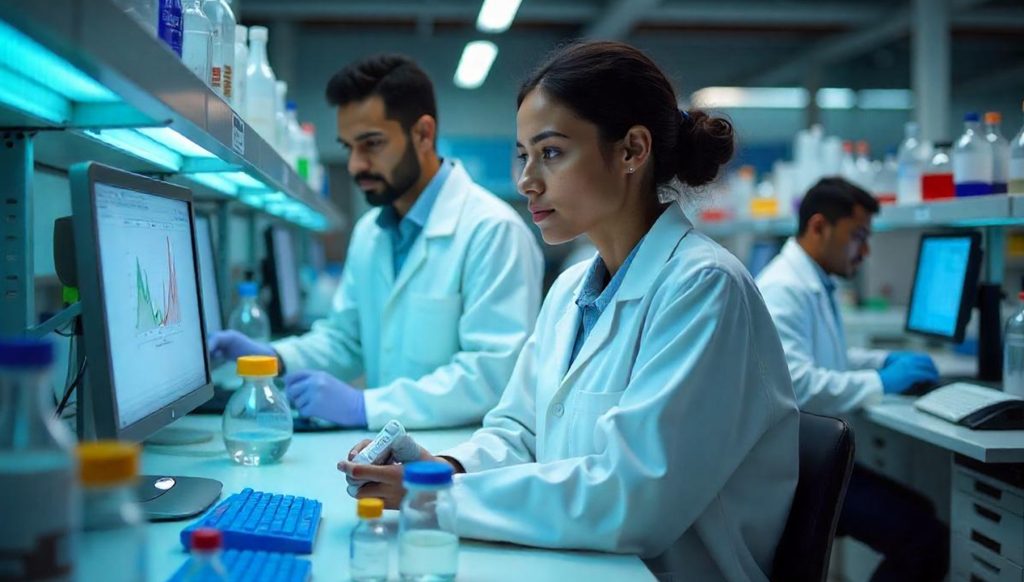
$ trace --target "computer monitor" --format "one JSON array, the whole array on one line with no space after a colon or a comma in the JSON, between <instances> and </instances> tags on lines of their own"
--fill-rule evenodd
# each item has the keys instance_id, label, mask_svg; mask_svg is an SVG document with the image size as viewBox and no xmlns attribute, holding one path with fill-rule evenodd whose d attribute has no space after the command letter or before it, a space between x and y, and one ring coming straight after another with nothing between
<instances>
[{"instance_id":1,"label":"computer monitor","mask_svg":"<svg viewBox=\"0 0 1024 582\"><path fill-rule=\"evenodd\" d=\"M79 438L141 441L190 412L214 395L208 359L191 193L188 189L93 163L73 165L70 172L74 238L86 358L85 376L78 393ZM138 495L145 512L154 519L183 518L201 512L219 496L222 485L213 479L162 476L140 476Z\"/></svg>"},{"instance_id":2,"label":"computer monitor","mask_svg":"<svg viewBox=\"0 0 1024 582\"><path fill-rule=\"evenodd\" d=\"M200 274L204 315L207 334L223 331L223 313L220 300L216 264L216 255L214 250L211 221L207 216L200 214L195 214L196 238L200 268Z\"/></svg>"},{"instance_id":3,"label":"computer monitor","mask_svg":"<svg viewBox=\"0 0 1024 582\"><path fill-rule=\"evenodd\" d=\"M296 330L301 325L301 301L298 265L296 257L296 246L291 230L281 225L272 225L265 230L265 239L267 254L264 263L264 282L270 289L269 313L272 330L276 333L285 333Z\"/></svg>"},{"instance_id":4,"label":"computer monitor","mask_svg":"<svg viewBox=\"0 0 1024 582\"><path fill-rule=\"evenodd\" d=\"M906 331L956 343L962 342L972 309L978 300L977 295L982 253L980 233L971 231L922 235L906 322Z\"/></svg>"}]
</instances>

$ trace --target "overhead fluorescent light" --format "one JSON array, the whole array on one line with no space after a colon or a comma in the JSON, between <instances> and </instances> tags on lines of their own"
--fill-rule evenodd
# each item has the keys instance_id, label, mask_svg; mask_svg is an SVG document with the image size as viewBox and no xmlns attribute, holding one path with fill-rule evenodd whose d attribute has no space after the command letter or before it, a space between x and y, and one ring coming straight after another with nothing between
<instances>
[{"instance_id":1,"label":"overhead fluorescent light","mask_svg":"<svg viewBox=\"0 0 1024 582\"><path fill-rule=\"evenodd\" d=\"M816 93L815 100L818 107L824 109L851 109L857 104L857 95L852 89L844 88L821 88Z\"/></svg>"},{"instance_id":2,"label":"overhead fluorescent light","mask_svg":"<svg viewBox=\"0 0 1024 582\"><path fill-rule=\"evenodd\" d=\"M138 131L155 141L166 146L180 154L187 157L202 158L215 158L216 156L204 148L196 144L173 129L168 127L158 127L154 128L139 128Z\"/></svg>"},{"instance_id":3,"label":"overhead fluorescent light","mask_svg":"<svg viewBox=\"0 0 1024 582\"><path fill-rule=\"evenodd\" d=\"M0 65L16 72L27 79L42 79L59 94L74 102L116 102L120 100L114 93L66 61L5 22L0 21Z\"/></svg>"},{"instance_id":4,"label":"overhead fluorescent light","mask_svg":"<svg viewBox=\"0 0 1024 582\"><path fill-rule=\"evenodd\" d=\"M244 172L224 172L220 174L243 188L267 190L267 186L262 182L256 179Z\"/></svg>"},{"instance_id":5,"label":"overhead fluorescent light","mask_svg":"<svg viewBox=\"0 0 1024 582\"><path fill-rule=\"evenodd\" d=\"M455 74L454 81L457 86L464 89L476 89L483 84L498 53L498 47L491 41L472 41L467 44L462 54Z\"/></svg>"},{"instance_id":6,"label":"overhead fluorescent light","mask_svg":"<svg viewBox=\"0 0 1024 582\"><path fill-rule=\"evenodd\" d=\"M498 33L506 31L511 25L518 10L522 0L484 0L479 13L476 24L477 30L488 33Z\"/></svg>"},{"instance_id":7,"label":"overhead fluorescent light","mask_svg":"<svg viewBox=\"0 0 1024 582\"><path fill-rule=\"evenodd\" d=\"M913 91L905 89L865 89L858 92L858 106L862 109L872 109L909 110L913 108Z\"/></svg>"},{"instance_id":8,"label":"overhead fluorescent light","mask_svg":"<svg viewBox=\"0 0 1024 582\"><path fill-rule=\"evenodd\" d=\"M238 186L231 181L225 178L219 173L197 173L186 175L190 180L210 188L228 196L235 197L238 193Z\"/></svg>"},{"instance_id":9,"label":"overhead fluorescent light","mask_svg":"<svg viewBox=\"0 0 1024 582\"><path fill-rule=\"evenodd\" d=\"M765 108L796 109L805 108L809 102L808 90L800 87L706 87L693 93L691 100L697 107L734 108Z\"/></svg>"},{"instance_id":10,"label":"overhead fluorescent light","mask_svg":"<svg viewBox=\"0 0 1024 582\"><path fill-rule=\"evenodd\" d=\"M102 129L98 130L86 130L84 134L125 153L150 162L176 172L181 169L183 162L182 156L133 129Z\"/></svg>"},{"instance_id":11,"label":"overhead fluorescent light","mask_svg":"<svg viewBox=\"0 0 1024 582\"><path fill-rule=\"evenodd\" d=\"M33 81L5 68L0 64L0 103L27 114L55 124L62 124L71 118L71 105L69 101L53 91L38 84Z\"/></svg>"}]
</instances>

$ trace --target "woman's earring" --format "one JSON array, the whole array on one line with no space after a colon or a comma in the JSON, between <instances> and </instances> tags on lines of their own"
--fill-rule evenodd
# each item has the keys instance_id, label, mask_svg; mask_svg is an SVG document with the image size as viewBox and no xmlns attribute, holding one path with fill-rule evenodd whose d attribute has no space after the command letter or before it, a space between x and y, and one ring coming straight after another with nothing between
<instances>
[{"instance_id":1,"label":"woman's earring","mask_svg":"<svg viewBox=\"0 0 1024 582\"><path fill-rule=\"evenodd\" d=\"M627 169L629 174L633 174L635 172L635 168L631 167Z\"/></svg>"}]
</instances>

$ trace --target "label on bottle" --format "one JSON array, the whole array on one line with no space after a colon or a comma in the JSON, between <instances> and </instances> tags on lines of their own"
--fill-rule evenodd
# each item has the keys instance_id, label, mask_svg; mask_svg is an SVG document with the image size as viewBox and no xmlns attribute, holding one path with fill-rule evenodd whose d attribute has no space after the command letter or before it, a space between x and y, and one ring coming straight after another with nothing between
<instances>
[{"instance_id":1,"label":"label on bottle","mask_svg":"<svg viewBox=\"0 0 1024 582\"><path fill-rule=\"evenodd\" d=\"M225 98L229 100L232 98L233 92L233 72L231 66L225 64L222 69L221 76L222 74L222 91Z\"/></svg>"},{"instance_id":2,"label":"label on bottle","mask_svg":"<svg viewBox=\"0 0 1024 582\"><path fill-rule=\"evenodd\" d=\"M158 35L180 58L182 54L183 30L183 23L182 8L180 0L160 0L160 7L158 29Z\"/></svg>"},{"instance_id":3,"label":"label on bottle","mask_svg":"<svg viewBox=\"0 0 1024 582\"><path fill-rule=\"evenodd\" d=\"M75 490L74 468L70 458L63 453L34 451L29 453L0 453L0 536L0 580L72 580L74 567L74 536L77 529L78 501Z\"/></svg>"},{"instance_id":4,"label":"label on bottle","mask_svg":"<svg viewBox=\"0 0 1024 582\"><path fill-rule=\"evenodd\" d=\"M1010 158L1008 166L1009 170L1008 175L1010 180L1024 180L1024 158Z\"/></svg>"},{"instance_id":5,"label":"label on bottle","mask_svg":"<svg viewBox=\"0 0 1024 582\"><path fill-rule=\"evenodd\" d=\"M212 67L211 74L211 86L219 90L220 90L222 81L222 70L220 66L216 65Z\"/></svg>"},{"instance_id":6,"label":"label on bottle","mask_svg":"<svg viewBox=\"0 0 1024 582\"><path fill-rule=\"evenodd\" d=\"M952 161L954 178L954 182L958 184L971 182L991 184L993 177L993 170L991 157L982 153L959 151L955 151L952 157Z\"/></svg>"},{"instance_id":7,"label":"label on bottle","mask_svg":"<svg viewBox=\"0 0 1024 582\"><path fill-rule=\"evenodd\" d=\"M233 112L232 121L232 146L235 151L242 155L245 153L245 125L238 113Z\"/></svg>"}]
</instances>

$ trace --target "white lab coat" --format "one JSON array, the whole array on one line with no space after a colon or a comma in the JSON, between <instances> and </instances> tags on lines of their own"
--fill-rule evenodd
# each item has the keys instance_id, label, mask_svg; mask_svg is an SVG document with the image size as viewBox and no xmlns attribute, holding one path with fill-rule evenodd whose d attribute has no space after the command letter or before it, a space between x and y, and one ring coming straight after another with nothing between
<instances>
[{"instance_id":1,"label":"white lab coat","mask_svg":"<svg viewBox=\"0 0 1024 582\"><path fill-rule=\"evenodd\" d=\"M542 306L536 330L527 342L501 400L470 440L441 454L456 458L468 472L456 476L453 491L458 508L455 529L461 536L544 547L581 549L640 554L655 572L675 572L684 580L765 580L788 515L798 471L798 414L778 337L752 279L737 260L692 227L678 204L665 211L644 239L611 304L604 310L571 367L566 368L581 319L575 302L589 263L578 264L559 276Z\"/></svg>"},{"instance_id":2,"label":"white lab coat","mask_svg":"<svg viewBox=\"0 0 1024 582\"><path fill-rule=\"evenodd\" d=\"M377 224L378 208L360 218L354 230L342 278L330 316L315 323L309 334L273 343L289 371L309 368L325 370L348 382L366 374L365 400L369 429L379 429L393 417L409 428L433 428L476 423L494 406L508 380L521 347L532 330L541 300L543 264L537 239L510 206L476 184L457 162L439 193L425 225L396 278L393 272L391 236Z\"/></svg>"},{"instance_id":3,"label":"white lab coat","mask_svg":"<svg viewBox=\"0 0 1024 582\"><path fill-rule=\"evenodd\" d=\"M797 400L802 409L825 415L843 415L880 399L884 391L877 369L884 365L888 352L847 347L843 327L834 316L828 295L813 260L793 238L784 245L780 254L773 259L758 276L757 283L775 322L787 358Z\"/></svg>"}]
</instances>

